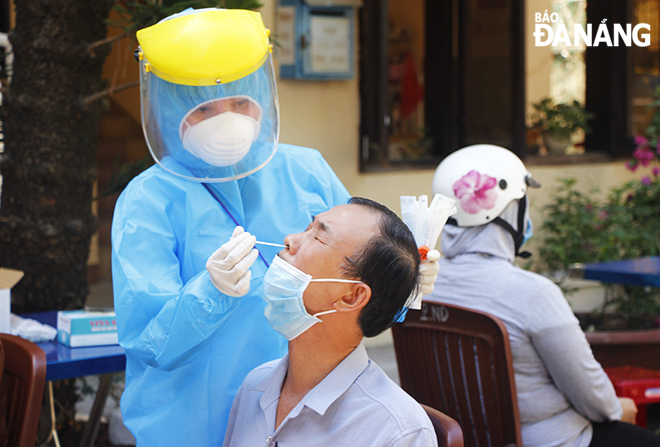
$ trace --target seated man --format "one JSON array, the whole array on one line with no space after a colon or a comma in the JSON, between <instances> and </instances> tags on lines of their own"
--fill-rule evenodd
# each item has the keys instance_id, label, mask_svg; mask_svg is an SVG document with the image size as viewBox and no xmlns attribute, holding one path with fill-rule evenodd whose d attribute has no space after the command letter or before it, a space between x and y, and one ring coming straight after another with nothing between
<instances>
[{"instance_id":1,"label":"seated man","mask_svg":"<svg viewBox=\"0 0 660 447\"><path fill-rule=\"evenodd\" d=\"M258 367L247 376L237 394L230 415L224 446L309 446L316 445L339 446L437 446L437 440L429 418L419 404L388 378L376 364L370 361L361 340L363 336L372 337L389 328L418 282L419 255L413 236L403 222L387 208L367 199L353 198L348 205L338 206L316 216L305 232L285 237L286 248L274 260L264 278L265 315L272 327L289 340L289 355Z\"/></svg>"}]
</instances>

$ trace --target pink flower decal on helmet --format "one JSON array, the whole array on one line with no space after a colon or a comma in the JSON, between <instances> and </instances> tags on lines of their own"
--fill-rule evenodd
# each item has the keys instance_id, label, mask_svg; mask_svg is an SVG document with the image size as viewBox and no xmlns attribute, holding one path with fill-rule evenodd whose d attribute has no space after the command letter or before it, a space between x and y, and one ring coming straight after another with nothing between
<instances>
[{"instance_id":1,"label":"pink flower decal on helmet","mask_svg":"<svg viewBox=\"0 0 660 447\"><path fill-rule=\"evenodd\" d=\"M484 209L490 209L494 207L497 197L497 193L494 189L497 184L497 180L487 175L483 175L473 169L459 180L454 183L453 188L454 194L460 201L462 209L469 214L475 214Z\"/></svg>"}]
</instances>

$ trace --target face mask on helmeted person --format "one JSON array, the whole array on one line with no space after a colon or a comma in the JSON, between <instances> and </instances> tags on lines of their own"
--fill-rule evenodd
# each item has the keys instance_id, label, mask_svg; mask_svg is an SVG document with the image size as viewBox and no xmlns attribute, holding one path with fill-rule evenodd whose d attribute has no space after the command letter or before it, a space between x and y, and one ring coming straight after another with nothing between
<instances>
[{"instance_id":1,"label":"face mask on helmeted person","mask_svg":"<svg viewBox=\"0 0 660 447\"><path fill-rule=\"evenodd\" d=\"M532 220L528 218L526 223L525 230L523 236L523 242L521 246L521 247L529 241L533 235L533 224Z\"/></svg>"},{"instance_id":2,"label":"face mask on helmeted person","mask_svg":"<svg viewBox=\"0 0 660 447\"><path fill-rule=\"evenodd\" d=\"M276 150L279 133L279 115L269 36L259 13L243 10L228 10L210 8L198 10L190 9L167 18L151 27L138 31L142 121L147 144L154 159L161 167L175 175L194 181L207 182L224 182L244 177L257 171L270 161Z\"/></svg>"},{"instance_id":3,"label":"face mask on helmeted person","mask_svg":"<svg viewBox=\"0 0 660 447\"><path fill-rule=\"evenodd\" d=\"M317 317L327 314L337 312L337 310L329 310L312 315L307 312L303 299L303 295L310 282L325 282L362 283L362 281L345 279L313 279L311 275L306 274L277 255L274 259L266 273L263 281L264 299L267 303L264 314L270 325L280 334L290 341L299 336L317 323L323 321Z\"/></svg>"},{"instance_id":4,"label":"face mask on helmeted person","mask_svg":"<svg viewBox=\"0 0 660 447\"><path fill-rule=\"evenodd\" d=\"M448 220L448 224L463 227L473 227L487 224L492 222L500 226L510 233L513 239L516 256L529 257L529 253L520 251L521 247L531 236L532 226L528 210L527 187L537 188L541 185L535 180L518 157L510 150L494 145L480 144L466 147L451 154L442 161L436 170L433 180L433 194L439 193L456 199L457 213ZM509 222L499 217L514 199L519 202L516 222Z\"/></svg>"}]
</instances>

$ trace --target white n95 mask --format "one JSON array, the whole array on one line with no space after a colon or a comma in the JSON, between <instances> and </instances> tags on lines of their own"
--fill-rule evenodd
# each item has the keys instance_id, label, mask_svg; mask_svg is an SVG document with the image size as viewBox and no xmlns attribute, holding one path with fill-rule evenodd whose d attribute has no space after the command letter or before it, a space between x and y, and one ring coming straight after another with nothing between
<instances>
[{"instance_id":1,"label":"white n95 mask","mask_svg":"<svg viewBox=\"0 0 660 447\"><path fill-rule=\"evenodd\" d=\"M182 143L184 148L197 157L209 164L215 166L230 166L243 159L248 152L252 144L257 138L259 134L260 125L258 121L248 116L238 113L227 111L204 120L192 126L185 131L182 137Z\"/></svg>"},{"instance_id":2,"label":"white n95 mask","mask_svg":"<svg viewBox=\"0 0 660 447\"><path fill-rule=\"evenodd\" d=\"M303 300L303 294L310 282L328 282L361 283L363 281L343 279L312 279L312 276L303 272L276 255L266 273L263 280L264 298L267 304L264 314L270 325L290 342L317 323L322 322L318 316L336 312L338 310L331 310L317 313L312 315L307 312Z\"/></svg>"}]
</instances>

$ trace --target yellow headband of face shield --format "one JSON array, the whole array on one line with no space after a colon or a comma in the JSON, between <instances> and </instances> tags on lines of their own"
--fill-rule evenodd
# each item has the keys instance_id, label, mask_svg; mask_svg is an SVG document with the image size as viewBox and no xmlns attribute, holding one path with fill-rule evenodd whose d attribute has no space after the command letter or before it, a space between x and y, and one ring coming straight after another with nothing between
<instances>
[{"instance_id":1,"label":"yellow headband of face shield","mask_svg":"<svg viewBox=\"0 0 660 447\"><path fill-rule=\"evenodd\" d=\"M186 85L205 86L231 82L246 76L257 70L265 61L272 49L268 39L270 32L265 27L260 13L246 10L208 9L167 20L137 32L137 38L140 48L139 58L145 59L145 69L170 82Z\"/></svg>"}]
</instances>

